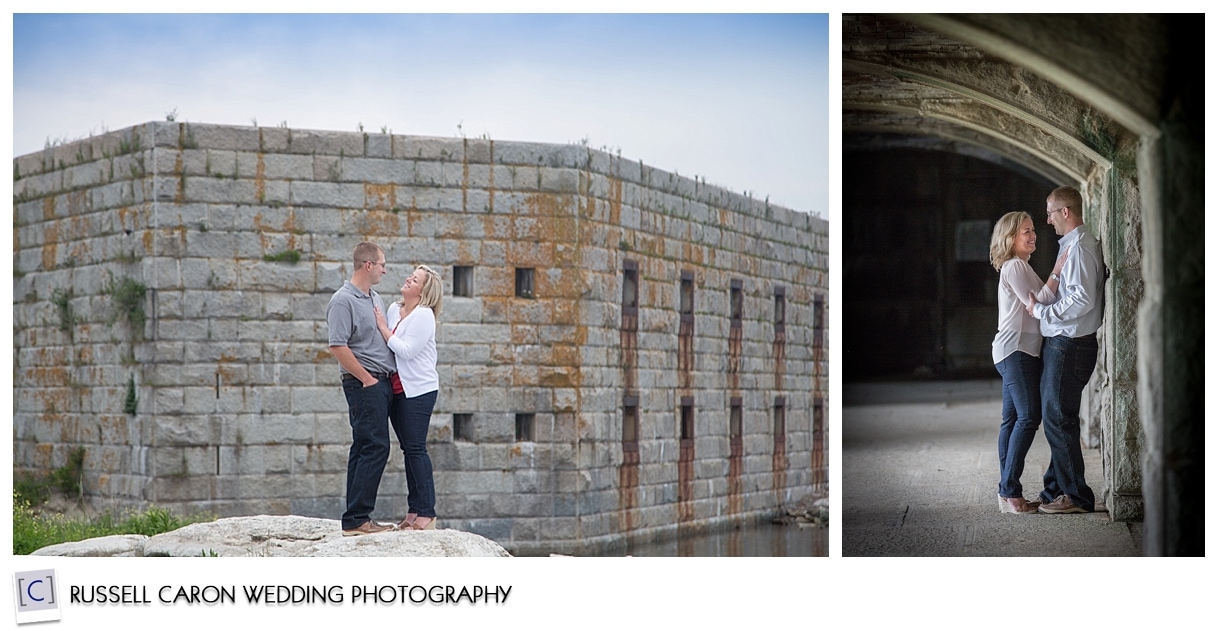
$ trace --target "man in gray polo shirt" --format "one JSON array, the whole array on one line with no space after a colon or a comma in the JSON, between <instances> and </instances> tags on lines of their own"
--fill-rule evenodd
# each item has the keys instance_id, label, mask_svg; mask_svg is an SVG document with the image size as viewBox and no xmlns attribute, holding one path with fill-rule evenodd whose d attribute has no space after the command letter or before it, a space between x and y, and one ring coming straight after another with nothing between
<instances>
[{"instance_id":1,"label":"man in gray polo shirt","mask_svg":"<svg viewBox=\"0 0 1218 631\"><path fill-rule=\"evenodd\" d=\"M327 321L329 329L329 349L339 363L343 390L347 400L353 441L348 458L346 488L346 510L342 516L343 536L370 534L392 530L392 526L379 524L371 519L380 482L390 450L388 415L393 394L390 376L396 371L394 357L377 328L373 307L385 309L383 301L371 288L386 273L385 256L381 247L369 242L356 245L353 256L354 270L353 277L334 293L327 307Z\"/></svg>"}]
</instances>

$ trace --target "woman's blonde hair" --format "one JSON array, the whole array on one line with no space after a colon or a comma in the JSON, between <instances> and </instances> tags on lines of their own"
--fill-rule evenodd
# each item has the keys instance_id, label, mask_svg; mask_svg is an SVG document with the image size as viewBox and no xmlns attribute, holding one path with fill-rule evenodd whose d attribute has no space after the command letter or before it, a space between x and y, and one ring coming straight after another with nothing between
<instances>
[{"instance_id":1,"label":"woman's blonde hair","mask_svg":"<svg viewBox=\"0 0 1218 631\"><path fill-rule=\"evenodd\" d=\"M1031 221L1031 217L1028 213L1021 211L1014 211L1006 214L998 220L993 231L990 244L990 261L996 270L1000 270L1005 262L1015 257L1014 246L1014 241L1020 226L1025 219Z\"/></svg>"},{"instance_id":2,"label":"woman's blonde hair","mask_svg":"<svg viewBox=\"0 0 1218 631\"><path fill-rule=\"evenodd\" d=\"M425 273L425 279L420 294L420 306L428 307L432 309L434 315L438 319L442 308L443 282L439 274L431 268L425 265L419 265L416 269L422 269Z\"/></svg>"}]
</instances>

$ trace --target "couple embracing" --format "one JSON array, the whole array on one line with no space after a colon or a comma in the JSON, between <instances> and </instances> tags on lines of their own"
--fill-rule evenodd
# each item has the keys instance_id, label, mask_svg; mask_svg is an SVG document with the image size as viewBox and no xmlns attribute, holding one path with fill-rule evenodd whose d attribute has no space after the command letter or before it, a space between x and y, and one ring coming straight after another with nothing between
<instances>
[{"instance_id":1,"label":"couple embracing","mask_svg":"<svg viewBox=\"0 0 1218 631\"><path fill-rule=\"evenodd\" d=\"M357 244L353 252L354 273L335 293L328 304L329 349L339 363L352 433L346 476L346 510L341 517L344 537L407 529L422 530L435 528L435 494L431 463L426 447L428 428L438 393L437 355L435 341L436 320L441 308L443 285L438 273L420 264L405 280L400 290L400 298L386 310L379 295L372 288L387 272L384 250L370 241ZM389 424L393 427L404 455L408 495L408 513L396 526L371 520L380 482L390 451Z\"/></svg>"},{"instance_id":2,"label":"couple embracing","mask_svg":"<svg viewBox=\"0 0 1218 631\"><path fill-rule=\"evenodd\" d=\"M1104 270L1098 241L1083 222L1081 193L1072 187L1058 187L1047 197L1047 220L1059 237L1059 257L1049 279L1043 283L1027 262L1037 243L1032 218L1025 212L1006 213L996 224L990 243L990 261L1000 273L998 294L999 326L993 345L993 359L1002 379L1003 406L998 445L1000 470L998 494L1002 513L1086 513L1095 510L1094 492L1085 482L1079 418L1082 393L1096 365L1098 350L1097 334L1102 316ZM1020 480L1025 458L1042 419L1052 455L1038 502L1025 500Z\"/></svg>"}]
</instances>

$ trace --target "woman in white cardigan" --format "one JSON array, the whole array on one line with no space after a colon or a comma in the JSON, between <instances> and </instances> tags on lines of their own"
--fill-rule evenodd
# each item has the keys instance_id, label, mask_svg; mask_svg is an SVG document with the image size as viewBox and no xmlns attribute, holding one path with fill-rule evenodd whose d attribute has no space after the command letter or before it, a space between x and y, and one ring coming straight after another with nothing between
<instances>
[{"instance_id":1,"label":"woman in white cardigan","mask_svg":"<svg viewBox=\"0 0 1218 631\"><path fill-rule=\"evenodd\" d=\"M376 310L378 327L395 357L398 372L393 384L395 394L390 409L390 419L405 458L405 471L408 487L408 514L398 525L398 529L428 530L436 528L435 495L432 465L425 446L431 417L438 394L437 354L435 340L436 321L441 309L443 286L440 276L428 266L420 265L407 278L401 288L401 299L390 305L385 315Z\"/></svg>"},{"instance_id":2,"label":"woman in white cardigan","mask_svg":"<svg viewBox=\"0 0 1218 631\"><path fill-rule=\"evenodd\" d=\"M992 355L996 368L1002 377L1003 404L998 444L1000 471L998 492L1001 513L1037 513L1038 502L1028 502L1023 496L1020 480L1026 455L1041 423L1042 415L1040 382L1042 369L1040 354L1042 339L1038 321L1024 310L1028 296L1035 293L1039 302L1056 302L1059 274L1066 258L1066 252L1059 258L1047 283L1043 282L1029 264L1029 258L1036 248L1036 235L1032 217L1027 212L1009 212L995 224L990 245L990 262L1000 274L998 290L999 321L997 333L992 344Z\"/></svg>"}]
</instances>

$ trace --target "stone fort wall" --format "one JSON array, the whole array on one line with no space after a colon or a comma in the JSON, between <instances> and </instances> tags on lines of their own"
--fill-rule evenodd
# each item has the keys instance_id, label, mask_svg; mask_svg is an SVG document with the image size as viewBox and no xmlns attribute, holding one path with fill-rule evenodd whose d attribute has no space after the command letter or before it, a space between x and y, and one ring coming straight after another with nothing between
<instances>
[{"instance_id":1,"label":"stone fort wall","mask_svg":"<svg viewBox=\"0 0 1218 631\"><path fill-rule=\"evenodd\" d=\"M785 503L827 484L827 221L587 147L488 140L153 122L14 159L14 462L16 472L48 472L84 448L84 493L96 507L118 509L152 504L221 515L292 514L338 518L343 509L349 427L336 363L326 348L325 305L350 273L353 245L367 239L384 246L390 272L377 288L388 301L414 264L431 264L445 277L445 301L437 336L442 387L429 438L442 525L488 535L515 552L586 551L769 516ZM395 445L374 518L397 519L405 512L405 478Z\"/></svg>"}]
</instances>

